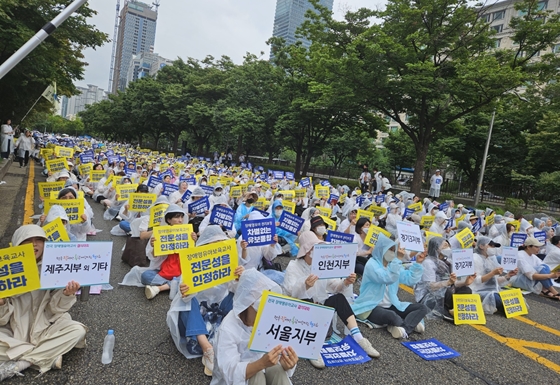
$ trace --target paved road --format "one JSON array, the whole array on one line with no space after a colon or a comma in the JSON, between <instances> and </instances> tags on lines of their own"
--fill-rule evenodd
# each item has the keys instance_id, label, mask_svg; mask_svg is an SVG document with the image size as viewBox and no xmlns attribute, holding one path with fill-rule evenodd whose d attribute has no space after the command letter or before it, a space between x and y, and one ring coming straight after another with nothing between
<instances>
[{"instance_id":1,"label":"paved road","mask_svg":"<svg viewBox=\"0 0 560 385\"><path fill-rule=\"evenodd\" d=\"M555 329L559 326L560 304L530 295L527 300L531 311L525 322L500 316L490 316L483 327L455 326L443 321L428 321L426 333L422 336L414 334L413 339L435 338L459 352L461 356L455 359L431 362L422 360L391 337L384 329L374 330L362 328L363 333L381 353L381 358L365 364L317 370L305 361L301 361L292 380L294 384L333 384L339 381L350 384L560 384L560 331ZM78 302L71 311L73 318L88 325L87 349L76 349L64 356L63 368L59 371L51 371L36 379L35 371L27 370L24 377L7 380L5 384L202 384L207 385L210 381L204 374L200 360L186 360L176 349L170 337L165 320L170 301L166 295L160 295L151 301L146 300L142 288L120 287L118 283L129 269L119 260L125 239L111 236L108 231L115 224L102 221L102 208L93 202L96 226L104 231L89 240L113 240L113 265L111 273L111 284L115 289L90 298L88 302ZM25 194L26 182L18 166L9 171L14 177L12 189L17 192L5 195L5 187L0 186L1 204L0 230L7 229L5 234L0 233L0 247L5 247L16 225L23 217L21 194ZM115 329L116 341L113 363L104 367L100 362L104 335L109 328ZM403 298L413 300L409 293L402 291ZM21 178L19 190L15 187L17 179ZM529 320L539 322L537 326L528 324ZM12 214L4 214L11 209Z\"/></svg>"}]
</instances>

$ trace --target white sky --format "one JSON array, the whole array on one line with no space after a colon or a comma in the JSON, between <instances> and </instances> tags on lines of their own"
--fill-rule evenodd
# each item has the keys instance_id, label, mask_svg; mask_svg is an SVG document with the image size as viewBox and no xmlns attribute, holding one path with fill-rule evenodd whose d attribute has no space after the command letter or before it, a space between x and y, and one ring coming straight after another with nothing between
<instances>
[{"instance_id":1,"label":"white sky","mask_svg":"<svg viewBox=\"0 0 560 385\"><path fill-rule=\"evenodd\" d=\"M267 60L269 56L269 48L265 42L272 36L276 0L161 0L156 31L155 52L166 58L171 59L192 57L198 59L211 55L217 58L227 54L235 63L241 63L247 51L259 56L262 50ZM107 90L112 47L112 41L95 50L89 49L84 52L86 61L90 65L86 67L84 80L76 82L78 85L85 86L90 83ZM89 5L99 13L88 21L113 39L116 0L90 0ZM373 8L383 6L386 0L335 0L333 9L337 19L341 19L345 9L357 9L362 7ZM125 1L121 0L121 9ZM147 4L153 0L144 0Z\"/></svg>"}]
</instances>

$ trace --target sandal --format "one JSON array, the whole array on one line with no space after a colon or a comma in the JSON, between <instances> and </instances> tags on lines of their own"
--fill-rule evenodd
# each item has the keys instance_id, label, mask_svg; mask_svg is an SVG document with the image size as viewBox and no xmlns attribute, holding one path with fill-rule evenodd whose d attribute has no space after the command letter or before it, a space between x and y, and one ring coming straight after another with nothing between
<instances>
[{"instance_id":1,"label":"sandal","mask_svg":"<svg viewBox=\"0 0 560 385\"><path fill-rule=\"evenodd\" d=\"M555 295L549 290L542 290L540 294L540 296L545 297L551 299L559 299L559 295Z\"/></svg>"}]
</instances>

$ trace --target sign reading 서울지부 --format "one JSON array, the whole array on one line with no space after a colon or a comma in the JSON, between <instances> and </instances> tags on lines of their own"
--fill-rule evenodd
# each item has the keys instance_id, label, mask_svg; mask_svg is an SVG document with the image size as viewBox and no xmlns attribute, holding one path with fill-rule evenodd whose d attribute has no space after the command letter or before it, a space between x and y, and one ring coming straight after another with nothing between
<instances>
[{"instance_id":1,"label":"sign reading \uc11c\uc6b8\uc9c0\ubd80","mask_svg":"<svg viewBox=\"0 0 560 385\"><path fill-rule=\"evenodd\" d=\"M486 322L482 306L481 299L479 294L453 294L454 312L454 322L456 325L463 324L485 324Z\"/></svg>"},{"instance_id":2,"label":"sign reading \uc11c\uc6b8\uc9c0\ubd80","mask_svg":"<svg viewBox=\"0 0 560 385\"><path fill-rule=\"evenodd\" d=\"M228 240L192 248L182 252L180 255L180 259L183 282L190 288L189 293L196 293L218 285L235 279L234 273L238 263L238 258L237 247L235 239Z\"/></svg>"},{"instance_id":3,"label":"sign reading \uc11c\uc6b8\uc9c0\ubd80","mask_svg":"<svg viewBox=\"0 0 560 385\"><path fill-rule=\"evenodd\" d=\"M2 249L0 249L0 298L5 298L20 294L26 293L40 288L38 268L34 252L33 244L26 244L18 246Z\"/></svg>"},{"instance_id":4,"label":"sign reading \uc11c\uc6b8\uc9c0\ubd80","mask_svg":"<svg viewBox=\"0 0 560 385\"><path fill-rule=\"evenodd\" d=\"M153 231L153 237L155 238L154 247L154 256L165 256L171 254L180 253L194 246L194 242L191 238L191 234L193 231L193 226L189 224L179 225L170 226L168 225L155 227Z\"/></svg>"},{"instance_id":5,"label":"sign reading \uc11c\uc6b8\uc9c0\ubd80","mask_svg":"<svg viewBox=\"0 0 560 385\"><path fill-rule=\"evenodd\" d=\"M285 296L264 290L260 303L249 344L249 350L267 353L279 344L292 347L295 351L299 358L314 359L318 358L330 324L332 320L334 309Z\"/></svg>"},{"instance_id":6,"label":"sign reading \uc11c\uc6b8\uc9c0\ubd80","mask_svg":"<svg viewBox=\"0 0 560 385\"><path fill-rule=\"evenodd\" d=\"M358 243L348 243L346 244L318 244L314 246L312 257L311 274L317 275L320 279L335 278L345 278L355 271L356 255L358 247Z\"/></svg>"}]
</instances>

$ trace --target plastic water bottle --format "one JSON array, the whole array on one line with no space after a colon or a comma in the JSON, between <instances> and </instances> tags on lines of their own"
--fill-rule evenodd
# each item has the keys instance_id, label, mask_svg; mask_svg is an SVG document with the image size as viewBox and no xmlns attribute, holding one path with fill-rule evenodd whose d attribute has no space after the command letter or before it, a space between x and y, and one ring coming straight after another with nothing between
<instances>
[{"instance_id":1,"label":"plastic water bottle","mask_svg":"<svg viewBox=\"0 0 560 385\"><path fill-rule=\"evenodd\" d=\"M104 364L108 364L112 362L114 345L115 341L114 331L110 329L109 329L107 334L104 340L102 358L102 363Z\"/></svg>"}]
</instances>

